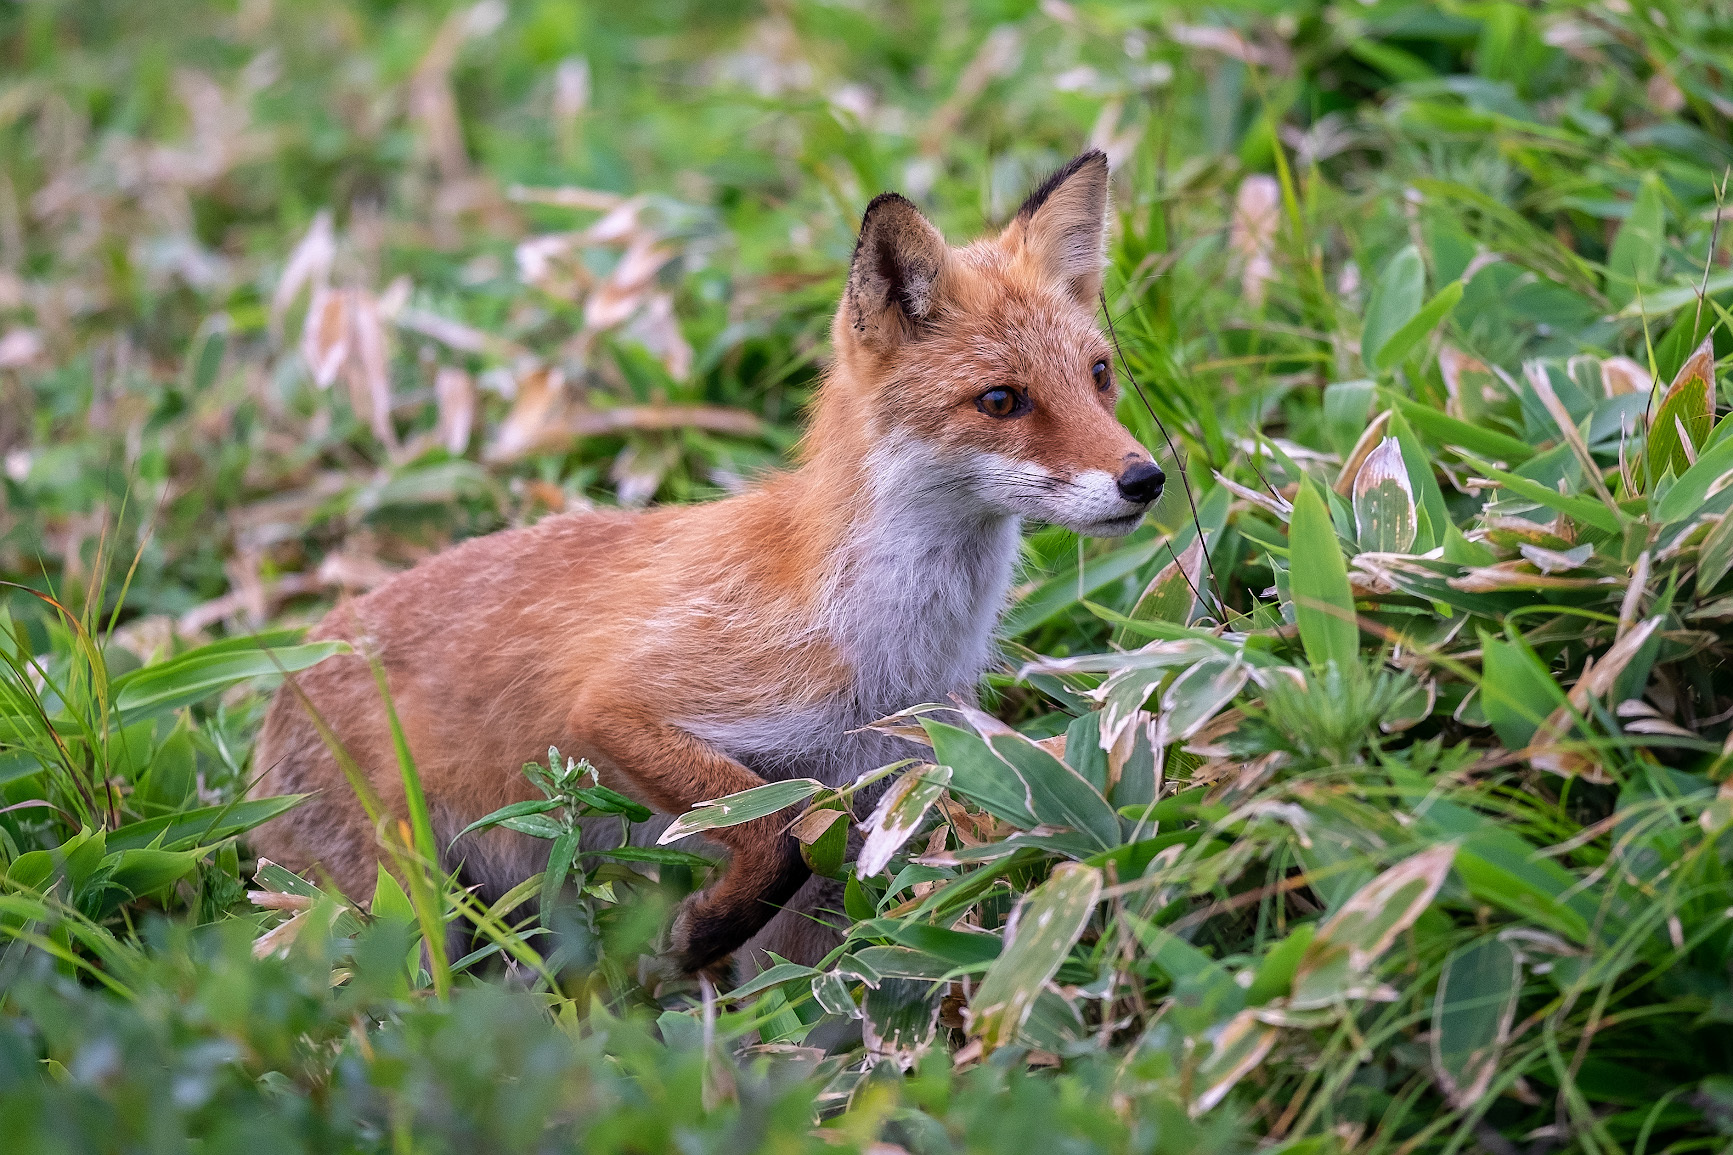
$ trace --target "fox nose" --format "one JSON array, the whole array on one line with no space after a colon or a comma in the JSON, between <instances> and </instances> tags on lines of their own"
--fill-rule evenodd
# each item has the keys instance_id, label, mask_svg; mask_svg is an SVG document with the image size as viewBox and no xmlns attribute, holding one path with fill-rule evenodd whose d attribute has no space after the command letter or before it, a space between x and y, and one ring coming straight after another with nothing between
<instances>
[{"instance_id":1,"label":"fox nose","mask_svg":"<svg viewBox=\"0 0 1733 1155\"><path fill-rule=\"evenodd\" d=\"M1132 464L1117 478L1117 487L1120 494L1125 500L1140 504L1147 504L1160 497L1166 477L1161 468L1153 463L1145 461Z\"/></svg>"}]
</instances>

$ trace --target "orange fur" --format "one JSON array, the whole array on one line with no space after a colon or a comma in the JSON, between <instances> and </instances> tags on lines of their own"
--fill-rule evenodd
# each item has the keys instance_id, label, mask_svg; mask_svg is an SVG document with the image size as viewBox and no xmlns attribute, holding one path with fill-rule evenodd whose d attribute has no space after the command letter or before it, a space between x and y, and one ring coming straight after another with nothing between
<instances>
[{"instance_id":1,"label":"orange fur","mask_svg":"<svg viewBox=\"0 0 1733 1155\"><path fill-rule=\"evenodd\" d=\"M807 774L838 783L901 754L893 741L852 731L883 713L973 688L1010 578L1019 518L1039 517L1124 533L1149 502L1112 496L1112 484L1149 456L1112 417L1115 395L1093 376L1110 352L1094 320L1106 186L1106 162L1095 152L1069 165L1000 236L953 250L906 200L880 198L866 216L845 299L833 327L834 361L819 394L797 467L726 501L642 512L576 512L460 544L331 613L312 636L349 639L381 661L443 840L485 813L530 793L518 767L553 746L591 759L607 784L669 816L773 778ZM351 897L369 893L378 856L374 835L297 699L285 691L274 701L258 746L259 795L313 790L318 797L254 834L256 851L300 871L319 865ZM709 966L735 950L792 900L777 950L811 961L824 945L807 914L835 896L810 882L779 816L715 833L732 854L726 875L682 910L672 937L684 966ZM394 809L403 801L381 703L365 658L342 655L299 676L299 685ZM495 894L541 868L547 845L499 829L465 839L453 852L469 878ZM1028 411L994 417L980 399L995 384L1018 389Z\"/></svg>"}]
</instances>

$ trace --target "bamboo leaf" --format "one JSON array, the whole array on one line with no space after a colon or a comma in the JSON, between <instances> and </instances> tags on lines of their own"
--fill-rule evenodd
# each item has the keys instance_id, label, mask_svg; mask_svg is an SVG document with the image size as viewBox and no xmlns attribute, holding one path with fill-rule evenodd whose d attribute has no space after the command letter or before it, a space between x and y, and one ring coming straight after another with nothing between
<instances>
[{"instance_id":1,"label":"bamboo leaf","mask_svg":"<svg viewBox=\"0 0 1733 1155\"><path fill-rule=\"evenodd\" d=\"M811 797L826 787L814 779L798 778L770 783L718 799L707 801L683 815L667 828L657 840L662 845L701 831L735 826L769 816Z\"/></svg>"},{"instance_id":2,"label":"bamboo leaf","mask_svg":"<svg viewBox=\"0 0 1733 1155\"><path fill-rule=\"evenodd\" d=\"M1360 978L1430 904L1452 866L1456 852L1454 843L1429 848L1385 870L1348 899L1321 927L1305 951L1295 974L1290 1005L1294 1010L1322 1007L1378 993L1364 985Z\"/></svg>"},{"instance_id":3,"label":"bamboo leaf","mask_svg":"<svg viewBox=\"0 0 1733 1155\"><path fill-rule=\"evenodd\" d=\"M1384 348L1421 310L1424 298L1425 270L1421 256L1416 246L1408 245L1394 254L1381 272L1368 300L1361 348L1362 358L1367 365L1375 368L1381 365L1380 357Z\"/></svg>"},{"instance_id":4,"label":"bamboo leaf","mask_svg":"<svg viewBox=\"0 0 1733 1155\"><path fill-rule=\"evenodd\" d=\"M917 830L931 806L943 794L951 779L951 767L925 764L905 773L882 797L864 825L866 841L857 857L856 872L871 877L884 870L893 855Z\"/></svg>"},{"instance_id":5,"label":"bamboo leaf","mask_svg":"<svg viewBox=\"0 0 1733 1155\"><path fill-rule=\"evenodd\" d=\"M1314 666L1321 668L1333 661L1342 669L1358 662L1358 638L1353 601L1343 556L1328 509L1314 481L1306 478L1296 499L1289 531L1291 555L1290 581L1295 613L1305 652Z\"/></svg>"},{"instance_id":6,"label":"bamboo leaf","mask_svg":"<svg viewBox=\"0 0 1733 1155\"><path fill-rule=\"evenodd\" d=\"M1484 1099L1497 1072L1499 1059L1510 1034L1521 986L1521 960L1516 951L1498 937L1488 936L1451 953L1445 962L1433 1004L1430 1046L1433 1069L1453 1108L1469 1111Z\"/></svg>"},{"instance_id":7,"label":"bamboo leaf","mask_svg":"<svg viewBox=\"0 0 1733 1155\"><path fill-rule=\"evenodd\" d=\"M969 1032L979 1036L988 1050L1013 1042L1042 990L1070 952L1093 913L1102 885L1098 870L1068 862L1056 868L1050 878L1026 897L1007 931L1007 945L989 969L971 1003L968 1014Z\"/></svg>"},{"instance_id":8,"label":"bamboo leaf","mask_svg":"<svg viewBox=\"0 0 1733 1155\"><path fill-rule=\"evenodd\" d=\"M1639 287L1654 284L1665 242L1665 208L1661 181L1654 172L1645 174L1630 213L1618 231L1608 256L1605 292L1611 304L1617 309L1633 302Z\"/></svg>"},{"instance_id":9,"label":"bamboo leaf","mask_svg":"<svg viewBox=\"0 0 1733 1155\"><path fill-rule=\"evenodd\" d=\"M1463 295L1465 285L1460 281L1453 281L1446 285L1403 325L1386 340L1376 353L1373 364L1376 369L1385 370L1400 364L1412 348L1434 330L1453 310Z\"/></svg>"},{"instance_id":10,"label":"bamboo leaf","mask_svg":"<svg viewBox=\"0 0 1733 1155\"><path fill-rule=\"evenodd\" d=\"M1663 475L1669 470L1680 479L1691 470L1707 444L1714 413L1714 359L1713 340L1710 336L1684 362L1659 404L1650 427L1644 458L1647 479L1651 492Z\"/></svg>"},{"instance_id":11,"label":"bamboo leaf","mask_svg":"<svg viewBox=\"0 0 1733 1155\"><path fill-rule=\"evenodd\" d=\"M124 724L146 717L163 714L201 700L236 683L256 677L298 672L337 654L349 652L350 647L342 641L322 641L267 650L258 646L221 643L195 649L165 662L143 668L116 680L113 688L114 702Z\"/></svg>"}]
</instances>

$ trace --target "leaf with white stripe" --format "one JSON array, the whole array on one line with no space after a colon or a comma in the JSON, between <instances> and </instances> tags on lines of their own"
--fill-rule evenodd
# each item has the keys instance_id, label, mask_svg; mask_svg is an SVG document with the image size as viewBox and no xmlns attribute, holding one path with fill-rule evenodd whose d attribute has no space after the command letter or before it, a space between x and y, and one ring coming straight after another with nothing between
<instances>
[{"instance_id":1,"label":"leaf with white stripe","mask_svg":"<svg viewBox=\"0 0 1733 1155\"><path fill-rule=\"evenodd\" d=\"M927 764L911 769L886 791L862 828L867 836L856 863L857 875L871 877L883 871L896 851L902 847L920 826L927 812L943 793L951 781L951 767Z\"/></svg>"}]
</instances>

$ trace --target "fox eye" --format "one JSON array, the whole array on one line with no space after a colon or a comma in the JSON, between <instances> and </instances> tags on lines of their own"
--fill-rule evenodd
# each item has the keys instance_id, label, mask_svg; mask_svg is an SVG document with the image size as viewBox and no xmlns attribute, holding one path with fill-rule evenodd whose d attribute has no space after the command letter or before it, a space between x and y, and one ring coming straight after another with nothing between
<instances>
[{"instance_id":1,"label":"fox eye","mask_svg":"<svg viewBox=\"0 0 1733 1155\"><path fill-rule=\"evenodd\" d=\"M1095 384L1099 390L1106 391L1112 384L1112 372L1106 360L1100 360L1094 364L1091 371Z\"/></svg>"},{"instance_id":2,"label":"fox eye","mask_svg":"<svg viewBox=\"0 0 1733 1155\"><path fill-rule=\"evenodd\" d=\"M1027 408L1027 400L1016 390L1001 386L986 390L976 400L977 407L981 412L996 418L1006 418L1018 415Z\"/></svg>"}]
</instances>

